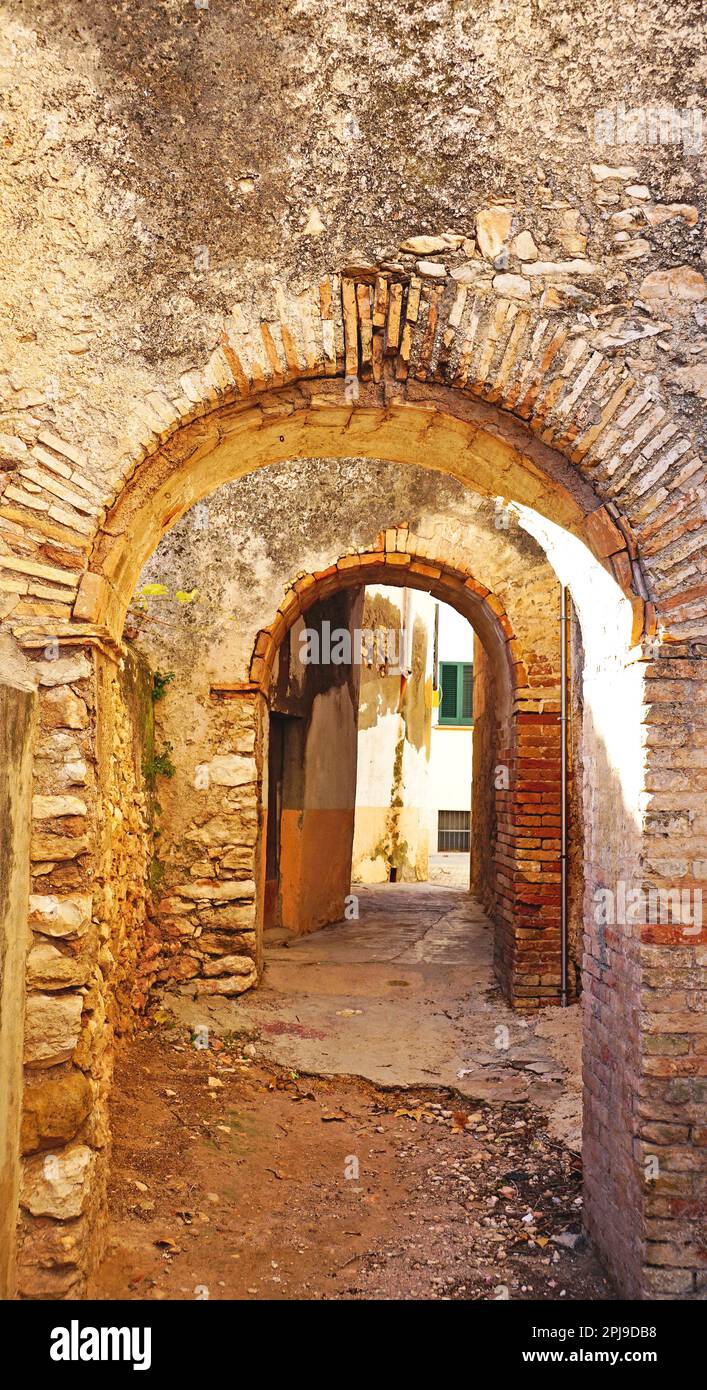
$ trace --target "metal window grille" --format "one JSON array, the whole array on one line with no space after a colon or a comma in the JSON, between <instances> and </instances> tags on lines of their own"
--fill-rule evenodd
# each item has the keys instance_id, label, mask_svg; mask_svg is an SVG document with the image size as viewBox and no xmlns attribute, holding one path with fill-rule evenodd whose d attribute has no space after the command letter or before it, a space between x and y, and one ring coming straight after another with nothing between
<instances>
[{"instance_id":1,"label":"metal window grille","mask_svg":"<svg viewBox=\"0 0 707 1390\"><path fill-rule=\"evenodd\" d=\"M470 811L440 810L438 814L438 852L470 852Z\"/></svg>"}]
</instances>

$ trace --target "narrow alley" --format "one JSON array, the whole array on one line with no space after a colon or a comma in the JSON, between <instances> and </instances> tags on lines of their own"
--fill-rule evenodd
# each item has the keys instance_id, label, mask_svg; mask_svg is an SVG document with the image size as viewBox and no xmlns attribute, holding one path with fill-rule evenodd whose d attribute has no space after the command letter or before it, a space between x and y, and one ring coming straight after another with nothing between
<instances>
[{"instance_id":1,"label":"narrow alley","mask_svg":"<svg viewBox=\"0 0 707 1390\"><path fill-rule=\"evenodd\" d=\"M552 1116L558 1135L579 1148L581 1127L580 1006L561 1011L553 1007L523 1016L505 1003L493 977L493 928L469 893L419 882L355 888L360 919L335 924L300 938L278 929L266 934L266 968L261 987L235 1000L210 996L193 999L190 987L166 1000L178 1021L193 1028L248 1032L259 1039L260 1055L272 1063L308 1074L360 1077L381 1086L447 1085L470 1099L498 1102L530 1100Z\"/></svg>"},{"instance_id":2,"label":"narrow alley","mask_svg":"<svg viewBox=\"0 0 707 1390\"><path fill-rule=\"evenodd\" d=\"M581 1182L577 1007L521 1016L504 1005L492 980L490 925L472 899L460 890L405 884L358 890L360 917L298 940L271 933L262 988L237 1000L193 1000L188 989L165 997L143 1032L121 1055L113 1111L114 1138L108 1247L93 1293L102 1298L399 1299L607 1299L614 1295L581 1231Z\"/></svg>"}]
</instances>

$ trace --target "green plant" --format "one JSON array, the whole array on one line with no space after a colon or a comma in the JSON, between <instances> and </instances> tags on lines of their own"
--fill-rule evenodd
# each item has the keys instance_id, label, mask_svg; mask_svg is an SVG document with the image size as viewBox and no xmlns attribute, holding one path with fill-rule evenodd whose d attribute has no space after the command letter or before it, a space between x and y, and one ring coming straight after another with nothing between
<instances>
[{"instance_id":1,"label":"green plant","mask_svg":"<svg viewBox=\"0 0 707 1390\"><path fill-rule=\"evenodd\" d=\"M160 701L165 697L168 688L175 678L175 672L165 672L155 671L153 674L152 699L155 704Z\"/></svg>"},{"instance_id":2,"label":"green plant","mask_svg":"<svg viewBox=\"0 0 707 1390\"><path fill-rule=\"evenodd\" d=\"M148 876L149 887L153 892L157 890L164 877L165 871L165 865L154 855L149 865Z\"/></svg>"},{"instance_id":3,"label":"green plant","mask_svg":"<svg viewBox=\"0 0 707 1390\"><path fill-rule=\"evenodd\" d=\"M167 743L163 752L158 755L154 755L143 763L143 771L148 782L153 786L156 776L173 777L177 771L170 755L174 747L171 743Z\"/></svg>"}]
</instances>

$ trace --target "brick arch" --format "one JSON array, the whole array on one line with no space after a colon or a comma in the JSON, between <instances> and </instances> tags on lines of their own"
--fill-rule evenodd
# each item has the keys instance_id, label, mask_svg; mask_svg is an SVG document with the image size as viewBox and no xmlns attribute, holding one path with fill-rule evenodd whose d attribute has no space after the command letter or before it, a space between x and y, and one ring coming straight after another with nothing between
<instances>
[{"instance_id":1,"label":"brick arch","mask_svg":"<svg viewBox=\"0 0 707 1390\"><path fill-rule=\"evenodd\" d=\"M295 298L278 289L276 317L249 321L238 311L226 320L220 341L202 370L187 373L180 379L183 395L170 403L156 392L142 405L141 420L153 433L124 463L129 475L183 425L209 415L220 402L263 401L264 415L277 406L266 397L286 385L344 377L348 387L344 403L367 410L376 404L362 389L380 387L386 410L398 403L444 412L450 387L475 408L450 411L516 450L536 484L533 498L527 480L521 500L581 534L598 558L610 564L625 592L653 600L658 558L686 530L693 536L705 521L698 487L705 473L688 428L633 377L622 350L605 344L574 310L543 307L546 296L526 303L505 295L508 277L497 277L481 290L457 282L450 272L432 282L400 267L352 267L326 278ZM306 405L323 410L331 391L310 393ZM676 599L676 586L661 582L661 603ZM642 544L650 556L643 573Z\"/></svg>"},{"instance_id":2,"label":"brick arch","mask_svg":"<svg viewBox=\"0 0 707 1390\"><path fill-rule=\"evenodd\" d=\"M102 623L117 637L140 569L165 532L189 507L220 485L259 467L294 457L364 457L418 464L453 475L477 493L513 500L547 515L554 523L580 537L606 567L636 608L638 632L649 631L653 613L644 605L649 593L633 538L620 517L602 505L588 483L575 475L569 462L502 410L454 388L435 384L395 383L391 393L384 385L356 383L354 401L350 400L351 383L341 377L330 381L301 381L249 400L214 408L209 415L183 428L169 446L146 460L119 496L93 546L89 573L82 577L73 607L73 620Z\"/></svg>"},{"instance_id":3,"label":"brick arch","mask_svg":"<svg viewBox=\"0 0 707 1390\"><path fill-rule=\"evenodd\" d=\"M316 603L341 589L374 584L384 584L423 590L453 607L467 619L486 645L502 655L511 699L528 685L528 673L522 649L501 599L473 576L471 570L459 561L453 563L429 554L429 547L406 526L392 528L378 536L374 550L350 552L322 571L300 576L286 592L272 623L257 634L249 671L251 684L266 693L275 658L282 641L292 625ZM496 670L500 673L502 663L496 662Z\"/></svg>"},{"instance_id":4,"label":"brick arch","mask_svg":"<svg viewBox=\"0 0 707 1390\"><path fill-rule=\"evenodd\" d=\"M213 487L255 467L287 457L332 454L420 462L448 471L475 489L527 504L581 537L635 603L639 631L652 635L655 605L671 640L698 640L706 625L695 583L684 585L682 560L701 546L704 511L699 485L704 475L688 429L634 379L621 348L606 347L574 310L511 299L503 275L478 287L458 283L447 264L433 281L396 266L348 268L295 297L279 289L275 313L231 314L205 366L182 375L178 393L155 388L128 413L123 455L105 462L109 492L95 486L86 454L50 431L42 431L27 472L28 488L13 487L5 510L14 525L31 533L41 509L47 541L29 562L18 540L18 554L0 557L20 593L14 621L46 617L62 624L95 623L118 635L127 592L143 560L172 521Z\"/></svg>"},{"instance_id":5,"label":"brick arch","mask_svg":"<svg viewBox=\"0 0 707 1390\"><path fill-rule=\"evenodd\" d=\"M559 996L560 960L560 873L559 828L561 812L559 774L560 719L558 703L550 698L542 710L532 698L534 682L548 680L545 659L525 649L499 596L478 580L460 557L446 558L403 524L379 534L374 549L347 553L322 571L299 576L287 590L272 622L257 634L250 666L250 691L267 696L275 660L288 631L313 605L341 590L379 583L427 591L467 618L482 643L494 683L496 711L492 764L507 769L508 778L499 778L494 789L495 842L483 850L492 866L493 889L483 900L495 923L494 954L499 983L512 1003L528 1006L551 1002Z\"/></svg>"},{"instance_id":6,"label":"brick arch","mask_svg":"<svg viewBox=\"0 0 707 1390\"><path fill-rule=\"evenodd\" d=\"M298 382L250 400L217 407L206 417L184 428L169 446L143 463L116 503L93 547L90 573L81 583L74 608L74 619L105 622L117 636L142 565L169 526L214 487L268 463L299 457L376 457L402 464L414 463L453 475L474 491L507 498L550 514L550 519L588 542L633 600L647 590L629 556L624 535L585 483L572 477L571 466L554 450L534 439L501 410L445 386L395 384L392 394L380 384L356 385L357 399L350 402L351 383L340 377L334 381Z\"/></svg>"}]
</instances>

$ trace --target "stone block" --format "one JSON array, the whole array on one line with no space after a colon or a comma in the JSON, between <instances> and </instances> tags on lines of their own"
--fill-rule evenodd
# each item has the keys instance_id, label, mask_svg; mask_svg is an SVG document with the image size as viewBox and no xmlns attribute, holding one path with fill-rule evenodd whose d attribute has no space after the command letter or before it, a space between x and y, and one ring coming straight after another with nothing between
<instances>
[{"instance_id":1,"label":"stone block","mask_svg":"<svg viewBox=\"0 0 707 1390\"><path fill-rule=\"evenodd\" d=\"M67 816L86 817L87 809L85 801L74 795L67 794L65 795L34 795L32 801L32 817L36 820L52 819Z\"/></svg>"},{"instance_id":2,"label":"stone block","mask_svg":"<svg viewBox=\"0 0 707 1390\"><path fill-rule=\"evenodd\" d=\"M74 656L60 657L55 660L47 660L37 663L40 685L44 687L51 687L64 686L89 678L91 674L91 666L85 655L79 654Z\"/></svg>"},{"instance_id":3,"label":"stone block","mask_svg":"<svg viewBox=\"0 0 707 1390\"><path fill-rule=\"evenodd\" d=\"M68 1142L74 1137L86 1119L91 1108L92 1094L90 1083L82 1072L74 1070L58 1076L44 1079L37 1085L27 1084L24 1091L21 1137L22 1153L27 1154Z\"/></svg>"},{"instance_id":4,"label":"stone block","mask_svg":"<svg viewBox=\"0 0 707 1390\"><path fill-rule=\"evenodd\" d=\"M97 1159L96 1153L86 1145L76 1144L57 1154L49 1153L26 1160L23 1166L20 1195L21 1206L35 1216L49 1216L59 1220L79 1217L90 1201L90 1181Z\"/></svg>"},{"instance_id":5,"label":"stone block","mask_svg":"<svg viewBox=\"0 0 707 1390\"><path fill-rule=\"evenodd\" d=\"M69 1059L79 1037L83 1007L83 997L77 993L58 995L37 993L29 995L26 1008L25 1027L25 1061L28 1066L47 1067L56 1065Z\"/></svg>"},{"instance_id":6,"label":"stone block","mask_svg":"<svg viewBox=\"0 0 707 1390\"><path fill-rule=\"evenodd\" d=\"M257 972L251 961L251 970L248 974L225 976L209 979L197 980L195 987L197 996L215 994L230 996L241 994L257 983Z\"/></svg>"},{"instance_id":7,"label":"stone block","mask_svg":"<svg viewBox=\"0 0 707 1390\"><path fill-rule=\"evenodd\" d=\"M240 976L249 975L253 969L253 958L245 955L226 955L205 963L203 967L203 974L208 977L228 975Z\"/></svg>"},{"instance_id":8,"label":"stone block","mask_svg":"<svg viewBox=\"0 0 707 1390\"><path fill-rule=\"evenodd\" d=\"M80 986L87 983L91 973L92 963L89 954L73 955L70 950L65 952L48 940L42 940L30 950L27 965L27 979L28 989L57 990Z\"/></svg>"},{"instance_id":9,"label":"stone block","mask_svg":"<svg viewBox=\"0 0 707 1390\"><path fill-rule=\"evenodd\" d=\"M60 685L46 691L41 702L40 718L42 725L45 729L59 728L76 730L85 728L88 723L88 714L84 702L67 686Z\"/></svg>"},{"instance_id":10,"label":"stone block","mask_svg":"<svg viewBox=\"0 0 707 1390\"><path fill-rule=\"evenodd\" d=\"M34 894L29 897L29 924L33 930L47 936L73 939L82 936L87 932L91 922L92 902L92 894L78 894L66 897L55 895L42 895Z\"/></svg>"}]
</instances>

